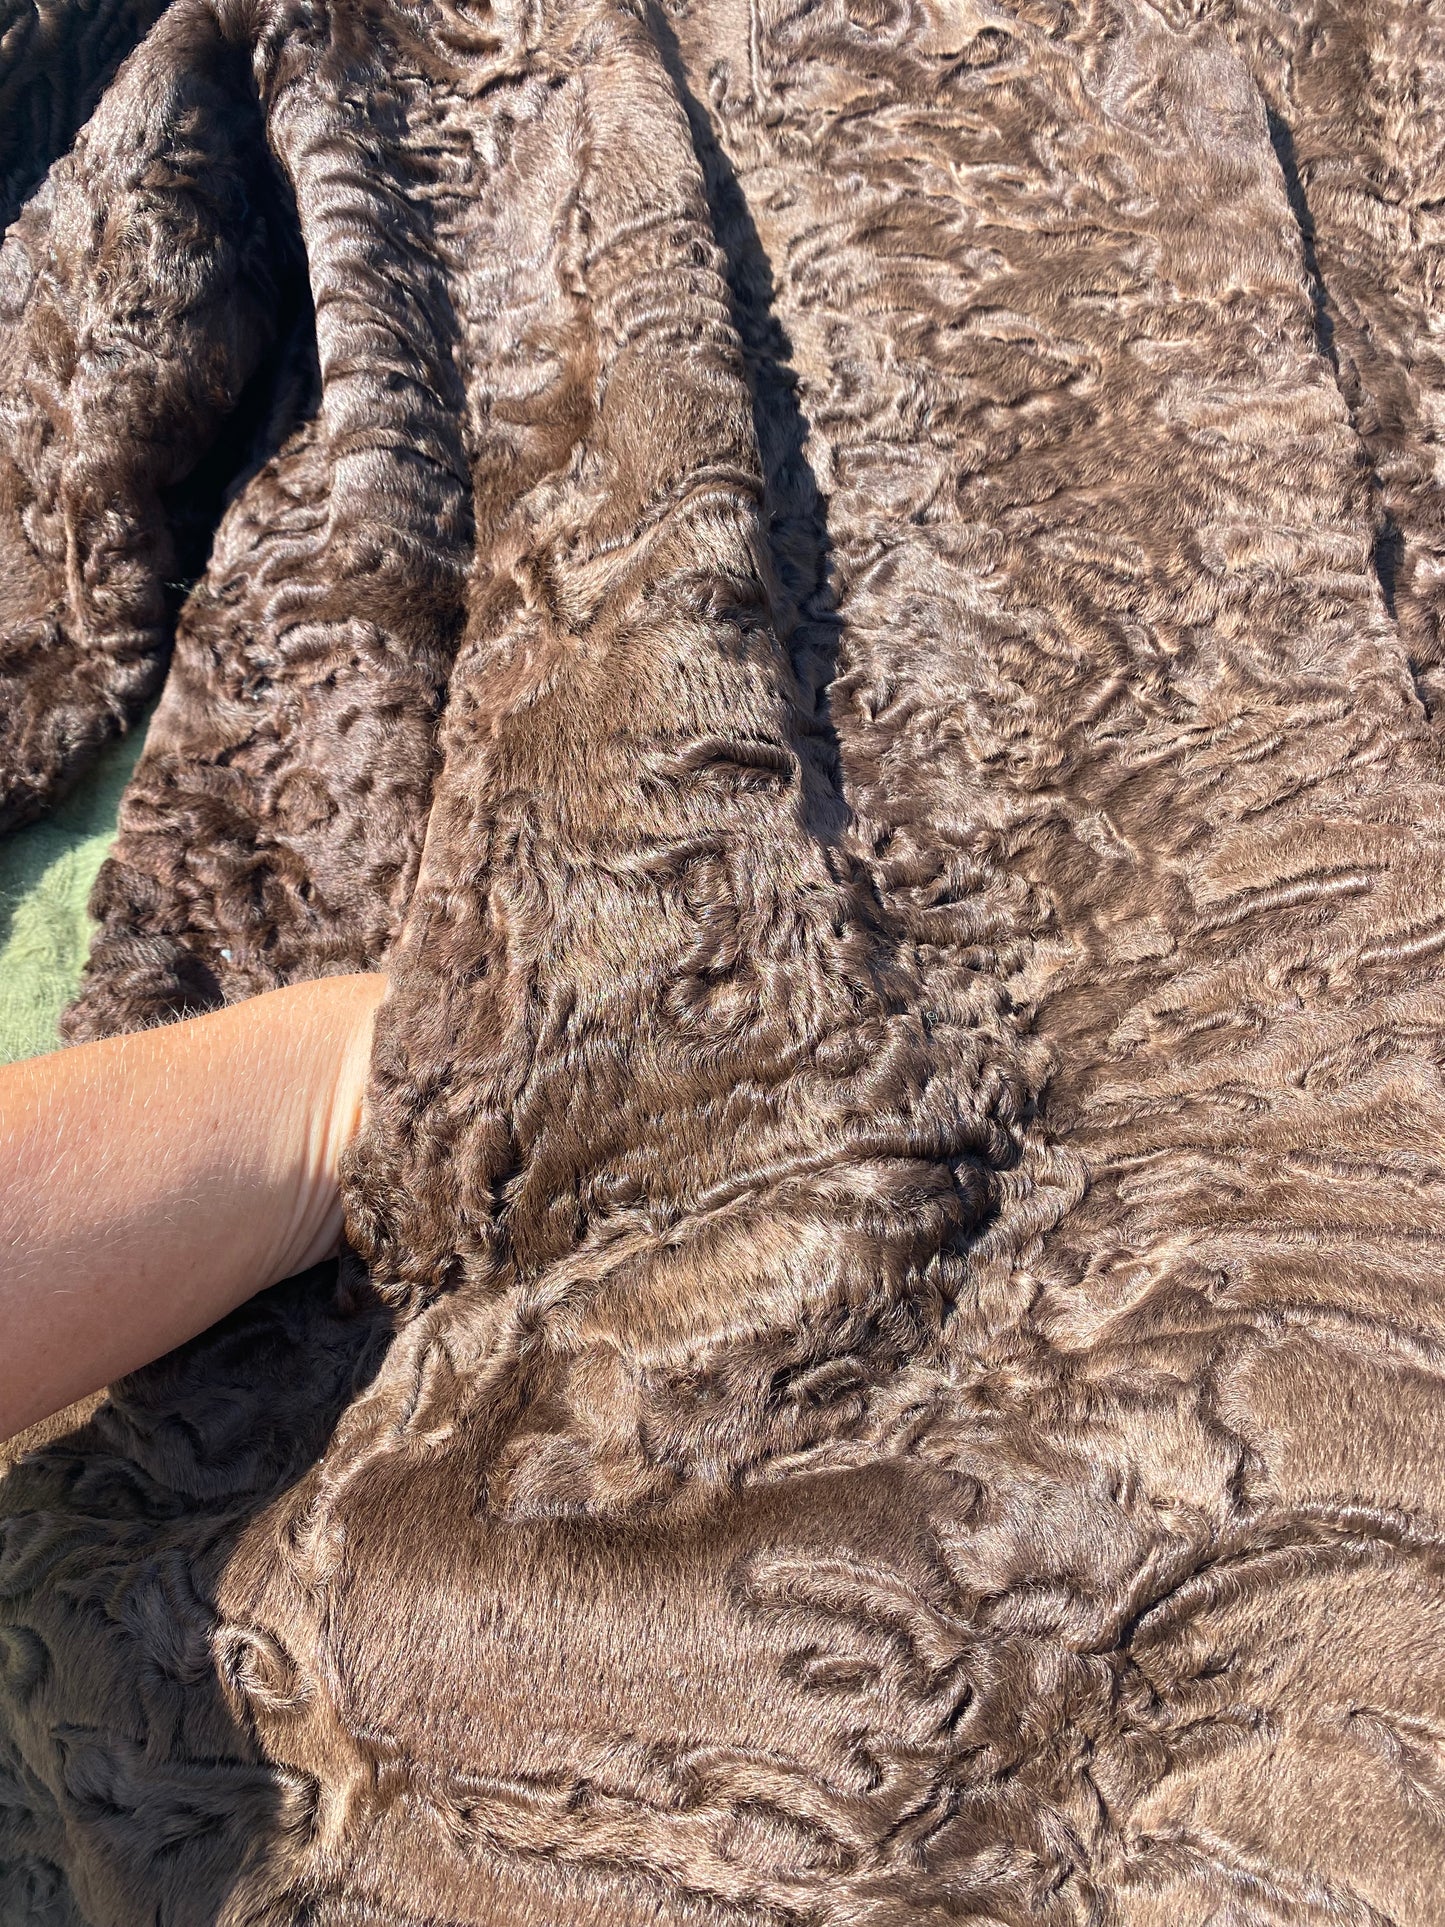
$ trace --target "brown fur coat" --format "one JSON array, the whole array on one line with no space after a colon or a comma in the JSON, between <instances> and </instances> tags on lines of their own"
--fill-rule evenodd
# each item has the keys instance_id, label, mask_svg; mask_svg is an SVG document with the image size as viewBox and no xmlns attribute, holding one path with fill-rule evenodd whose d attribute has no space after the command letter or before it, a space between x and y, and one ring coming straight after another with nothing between
<instances>
[{"instance_id":1,"label":"brown fur coat","mask_svg":"<svg viewBox=\"0 0 1445 1927\"><path fill-rule=\"evenodd\" d=\"M9 1472L0 1512L0 1920L8 1927L943 1927L1424 1927L1445 1919L1445 766L1433 711L1445 697L1445 8L1430 0L665 0L178 0L4 5L0 172L22 210L0 253L0 808L30 816L164 685L95 905L101 926L70 1034L103 1035L326 971L389 963L367 1131L347 1174L351 1261L277 1289L146 1373Z\"/></svg>"}]
</instances>

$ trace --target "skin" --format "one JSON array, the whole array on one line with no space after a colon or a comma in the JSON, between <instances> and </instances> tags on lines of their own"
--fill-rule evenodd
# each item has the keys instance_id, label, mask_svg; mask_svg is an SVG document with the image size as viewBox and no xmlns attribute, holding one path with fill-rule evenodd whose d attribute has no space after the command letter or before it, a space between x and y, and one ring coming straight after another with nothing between
<instances>
[{"instance_id":1,"label":"skin","mask_svg":"<svg viewBox=\"0 0 1445 1927\"><path fill-rule=\"evenodd\" d=\"M0 1069L0 1438L9 1437L197 1334L255 1292L336 1252L342 1229L338 1161L360 1122L375 1012L386 978L369 974L324 979L259 996L201 1018L79 1046Z\"/></svg>"}]
</instances>

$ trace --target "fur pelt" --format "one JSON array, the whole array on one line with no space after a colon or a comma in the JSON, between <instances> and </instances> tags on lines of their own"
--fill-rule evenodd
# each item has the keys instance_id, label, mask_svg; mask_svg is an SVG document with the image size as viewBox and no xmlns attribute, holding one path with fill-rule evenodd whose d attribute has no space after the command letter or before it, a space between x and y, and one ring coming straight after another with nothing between
<instances>
[{"instance_id":1,"label":"fur pelt","mask_svg":"<svg viewBox=\"0 0 1445 1927\"><path fill-rule=\"evenodd\" d=\"M100 1036L331 970L387 965L366 1129L349 1160L347 1259L268 1293L18 1460L0 1504L0 1919L9 1927L728 1927L1022 1927L1426 1927L1445 1919L1445 764L1442 310L1445 12L1431 0L637 0L337 0L170 0L11 229L0 257L0 790L10 822L35 813L162 689L94 906L101 925L69 1034ZM8 39L0 94L82 46L48 124L57 146L142 14L61 4L40 42Z\"/></svg>"}]
</instances>

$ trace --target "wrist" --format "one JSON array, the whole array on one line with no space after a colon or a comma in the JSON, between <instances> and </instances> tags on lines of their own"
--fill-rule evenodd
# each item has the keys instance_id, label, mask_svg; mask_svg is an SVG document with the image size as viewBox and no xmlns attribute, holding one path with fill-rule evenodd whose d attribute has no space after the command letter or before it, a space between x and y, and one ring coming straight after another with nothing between
<instances>
[{"instance_id":1,"label":"wrist","mask_svg":"<svg viewBox=\"0 0 1445 1927\"><path fill-rule=\"evenodd\" d=\"M279 1134L275 1147L285 1166L278 1183L291 1202L268 1284L335 1255L340 1246L343 1218L339 1181L341 1158L360 1125L368 1079L375 1012L385 991L386 979L378 973L322 979L279 994L293 1000L286 1016L294 1027L294 1062L288 1069L296 1123L291 1132Z\"/></svg>"}]
</instances>

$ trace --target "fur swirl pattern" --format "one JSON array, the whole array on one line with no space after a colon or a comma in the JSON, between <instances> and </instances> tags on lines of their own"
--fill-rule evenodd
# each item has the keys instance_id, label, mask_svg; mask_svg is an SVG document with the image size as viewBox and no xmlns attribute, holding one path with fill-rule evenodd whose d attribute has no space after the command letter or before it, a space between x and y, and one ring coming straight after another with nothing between
<instances>
[{"instance_id":1,"label":"fur swirl pattern","mask_svg":"<svg viewBox=\"0 0 1445 1927\"><path fill-rule=\"evenodd\" d=\"M1445 798L1440 283L1445 10L1425 0L551 0L493 9L464 0L65 0L0 16L0 174L18 211L0 252L0 816L33 817L160 693L94 907L99 929L69 1036L135 1028L330 970L389 969L341 1267L288 1281L15 1457L0 1503L0 1924L20 1927L1434 1927L1445 1910Z\"/></svg>"}]
</instances>

